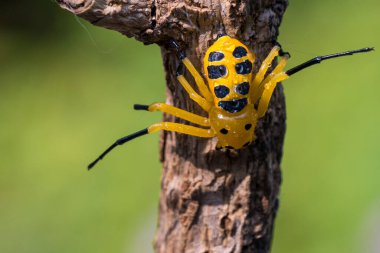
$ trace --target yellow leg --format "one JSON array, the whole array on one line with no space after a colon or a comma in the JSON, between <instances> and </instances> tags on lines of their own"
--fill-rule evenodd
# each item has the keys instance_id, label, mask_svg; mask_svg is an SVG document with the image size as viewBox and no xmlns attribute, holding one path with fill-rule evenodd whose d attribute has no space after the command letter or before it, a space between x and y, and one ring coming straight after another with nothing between
<instances>
[{"instance_id":1,"label":"yellow leg","mask_svg":"<svg viewBox=\"0 0 380 253\"><path fill-rule=\"evenodd\" d=\"M289 77L286 73L282 72L268 80L269 81L264 84L264 90L261 96L258 108L258 118L262 118L265 114L268 108L270 100L272 96L274 90L277 84L278 83L288 78Z\"/></svg>"},{"instance_id":2,"label":"yellow leg","mask_svg":"<svg viewBox=\"0 0 380 253\"><path fill-rule=\"evenodd\" d=\"M272 48L272 49L266 58L262 63L258 72L255 76L253 82L252 81L251 95L253 99L257 98L262 94L258 90L259 87L262 82L267 71L275 57L277 57L280 49L279 45ZM251 100L254 101L256 100Z\"/></svg>"},{"instance_id":3,"label":"yellow leg","mask_svg":"<svg viewBox=\"0 0 380 253\"><path fill-rule=\"evenodd\" d=\"M194 90L190 85L183 75L179 75L177 78L178 80L187 92L192 100L193 100L202 107L205 111L209 112L209 111L211 108L211 103L207 101L197 93Z\"/></svg>"},{"instance_id":4,"label":"yellow leg","mask_svg":"<svg viewBox=\"0 0 380 253\"><path fill-rule=\"evenodd\" d=\"M177 108L173 106L162 103L153 103L155 104L151 104L148 108L148 110L152 112L155 111L159 111L167 113L196 124L203 126L210 126L209 119L204 117L199 116L181 109Z\"/></svg>"},{"instance_id":5,"label":"yellow leg","mask_svg":"<svg viewBox=\"0 0 380 253\"><path fill-rule=\"evenodd\" d=\"M207 101L212 102L213 100L212 94L211 94L202 77L198 72L191 62L186 56L182 61L193 77L199 90L202 95Z\"/></svg>"},{"instance_id":6,"label":"yellow leg","mask_svg":"<svg viewBox=\"0 0 380 253\"><path fill-rule=\"evenodd\" d=\"M148 129L148 133L152 133L156 132L160 130L173 131L179 133L206 138L210 138L215 136L215 133L210 129L204 129L192 126L177 123L169 122L161 122L151 125Z\"/></svg>"},{"instance_id":7,"label":"yellow leg","mask_svg":"<svg viewBox=\"0 0 380 253\"><path fill-rule=\"evenodd\" d=\"M265 78L257 88L255 92L257 92L257 93L253 99L254 100L252 100L254 104L259 100L262 95L264 88L265 90L265 85L272 79L279 74L284 72L283 70L289 57L288 56L284 56L277 65L275 69Z\"/></svg>"}]
</instances>

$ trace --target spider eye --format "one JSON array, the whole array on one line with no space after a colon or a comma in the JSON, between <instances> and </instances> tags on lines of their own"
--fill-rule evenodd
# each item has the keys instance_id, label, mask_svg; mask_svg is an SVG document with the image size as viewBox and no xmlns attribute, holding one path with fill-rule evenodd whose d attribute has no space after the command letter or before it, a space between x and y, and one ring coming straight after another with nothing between
<instances>
[{"instance_id":1,"label":"spider eye","mask_svg":"<svg viewBox=\"0 0 380 253\"><path fill-rule=\"evenodd\" d=\"M247 55L247 52L245 48L241 46L239 46L235 48L233 52L233 56L236 58L241 58Z\"/></svg>"},{"instance_id":2,"label":"spider eye","mask_svg":"<svg viewBox=\"0 0 380 253\"><path fill-rule=\"evenodd\" d=\"M244 62L239 63L235 65L235 69L238 74L249 74L252 70L252 64L249 60L245 60Z\"/></svg>"},{"instance_id":3,"label":"spider eye","mask_svg":"<svg viewBox=\"0 0 380 253\"><path fill-rule=\"evenodd\" d=\"M243 82L236 86L236 92L242 95L247 95L249 91L250 86L248 82Z\"/></svg>"},{"instance_id":4,"label":"spider eye","mask_svg":"<svg viewBox=\"0 0 380 253\"><path fill-rule=\"evenodd\" d=\"M223 85L218 85L220 86L215 86L214 88L214 92L216 96L216 97L221 98L223 98L228 95L230 91L228 87Z\"/></svg>"},{"instance_id":5,"label":"spider eye","mask_svg":"<svg viewBox=\"0 0 380 253\"><path fill-rule=\"evenodd\" d=\"M208 73L208 77L211 79L216 79L225 76L227 71L225 66L223 65L218 65L216 66L209 66L207 67Z\"/></svg>"},{"instance_id":6,"label":"spider eye","mask_svg":"<svg viewBox=\"0 0 380 253\"><path fill-rule=\"evenodd\" d=\"M210 62L219 61L223 59L224 58L224 54L221 52L212 52L209 54L208 61Z\"/></svg>"}]
</instances>

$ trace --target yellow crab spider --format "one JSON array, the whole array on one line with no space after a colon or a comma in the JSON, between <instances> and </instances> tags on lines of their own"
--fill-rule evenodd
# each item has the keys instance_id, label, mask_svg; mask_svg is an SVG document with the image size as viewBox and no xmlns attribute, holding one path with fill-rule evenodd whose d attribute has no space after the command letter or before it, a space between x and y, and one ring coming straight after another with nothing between
<instances>
[{"instance_id":1,"label":"yellow crab spider","mask_svg":"<svg viewBox=\"0 0 380 253\"><path fill-rule=\"evenodd\" d=\"M255 56L246 46L236 39L225 35L220 37L208 49L203 60L204 71L208 86L205 83L203 78L180 49L176 42L171 41L178 52L182 62L194 79L199 93L194 90L182 73L177 73L177 79L190 96L202 109L208 113L208 117L200 116L164 103L156 103L149 105L134 105L135 110L159 111L170 114L195 124L200 127L170 122L162 122L154 124L142 130L117 140L92 163L87 167L90 169L109 152L114 148L140 136L162 130L206 138L217 138L217 149L240 149L249 145L255 138L254 132L258 120L265 116L273 91L278 83L285 80L297 72L320 62L324 60L359 53L372 51L373 47L316 57L287 71L283 71L290 54L283 53L279 46L274 46L255 74L252 72ZM277 65L271 73L266 74L273 61L277 56L281 57Z\"/></svg>"}]
</instances>

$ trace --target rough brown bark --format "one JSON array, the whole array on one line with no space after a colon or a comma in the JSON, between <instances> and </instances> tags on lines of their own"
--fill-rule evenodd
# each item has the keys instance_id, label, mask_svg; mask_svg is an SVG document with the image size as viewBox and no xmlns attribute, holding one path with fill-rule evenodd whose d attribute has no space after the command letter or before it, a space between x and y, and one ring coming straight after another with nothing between
<instances>
[{"instance_id":1,"label":"rough brown bark","mask_svg":"<svg viewBox=\"0 0 380 253\"><path fill-rule=\"evenodd\" d=\"M278 197L281 180L280 165L285 128L285 107L282 87L278 86L265 119L261 120L256 130L257 139L253 144L244 150L233 152L215 151L215 140L209 140L168 132L162 133L161 146L161 160L164 166L162 177L159 211L159 223L154 244L155 251L162 253L195 252L254 252L259 253L269 252L273 233L274 220L278 207ZM201 114L201 110L188 96L176 80L175 72L179 62L174 52L166 46L168 39L175 38L186 51L187 55L198 70L202 70L201 62L206 50L216 38L217 34L223 32L240 40L253 50L257 57L255 65L256 69L272 47L277 35L281 19L287 5L287 0L233 0L229 1L213 0L172 0L58 0L60 6L96 25L115 30L145 43L157 43L161 48L167 83L167 103ZM170 121L181 121L165 114L164 119Z\"/></svg>"}]
</instances>

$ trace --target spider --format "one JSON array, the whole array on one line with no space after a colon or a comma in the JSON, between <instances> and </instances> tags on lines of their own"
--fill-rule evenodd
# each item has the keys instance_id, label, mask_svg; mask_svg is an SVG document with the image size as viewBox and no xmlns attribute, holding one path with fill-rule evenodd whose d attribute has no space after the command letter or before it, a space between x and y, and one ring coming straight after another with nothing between
<instances>
[{"instance_id":1,"label":"spider","mask_svg":"<svg viewBox=\"0 0 380 253\"><path fill-rule=\"evenodd\" d=\"M117 140L87 167L90 169L109 152L116 147L140 136L162 130L206 138L218 138L216 149L240 149L249 145L256 138L254 133L258 120L264 117L274 90L278 83L285 80L290 76L306 68L328 59L359 53L372 51L374 48L366 48L316 57L284 72L285 66L290 56L288 53L283 52L279 44L273 47L256 74L252 72L255 56L242 42L223 34L209 47L203 60L204 73L206 74L207 86L202 77L175 41L170 41L177 51L180 59L194 79L199 92L198 94L185 78L182 71L177 71L177 78L179 82L187 92L192 100L208 113L208 117L200 116L164 103L154 103L150 105L134 105L135 110L158 111L170 114L200 126L200 127L171 122L162 122L154 124L149 127ZM268 69L277 56L282 57L272 72L266 75Z\"/></svg>"}]
</instances>

